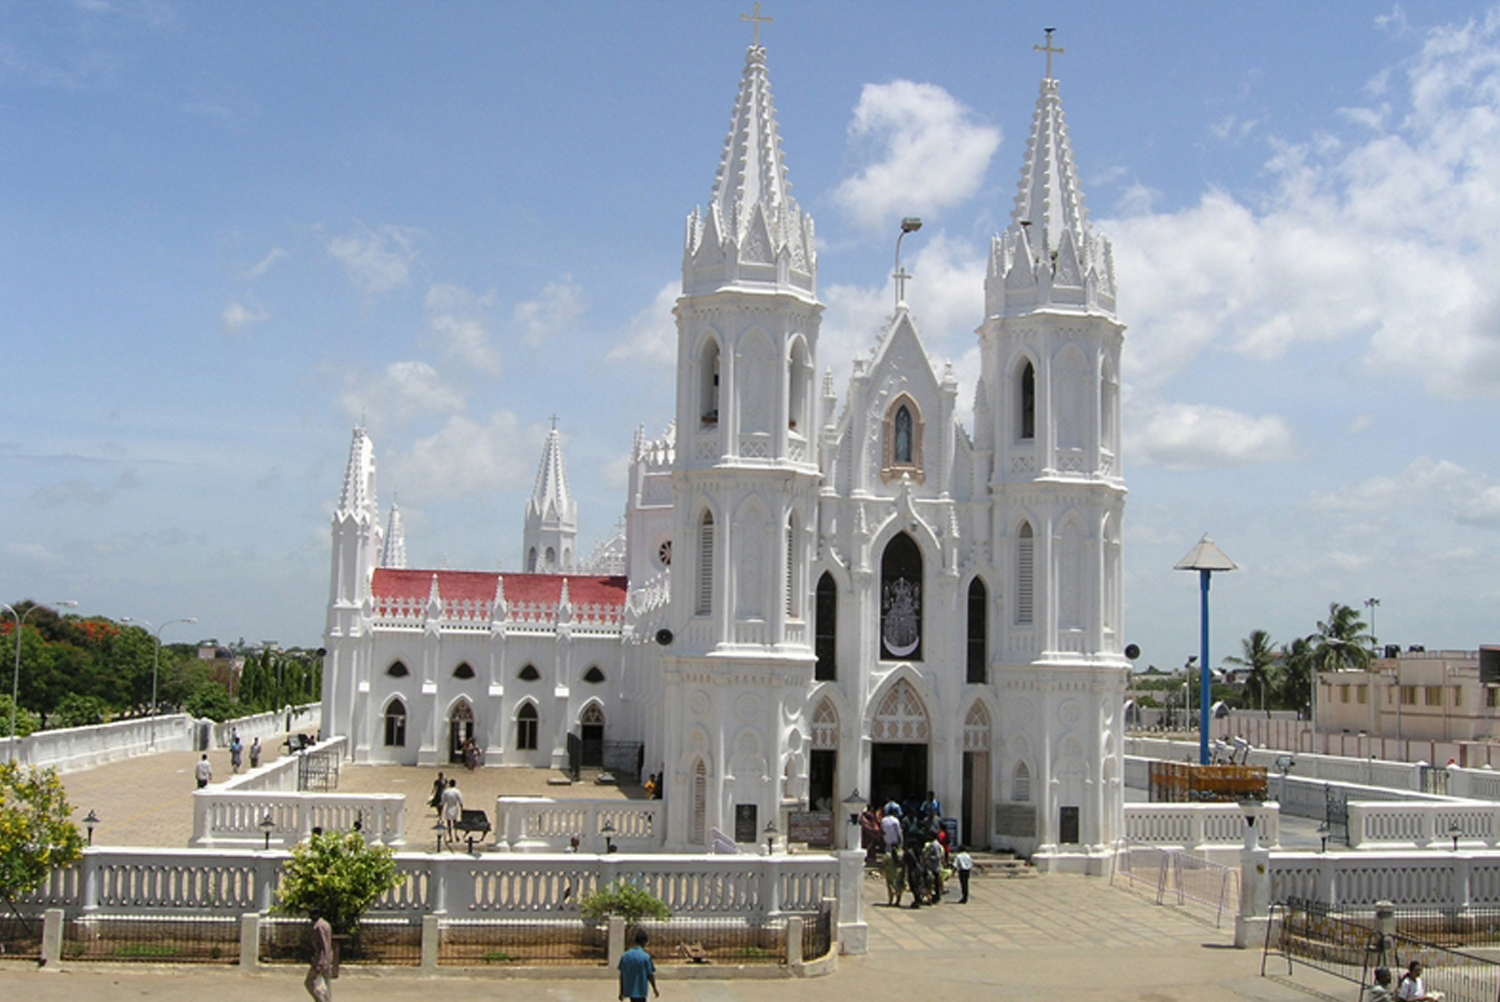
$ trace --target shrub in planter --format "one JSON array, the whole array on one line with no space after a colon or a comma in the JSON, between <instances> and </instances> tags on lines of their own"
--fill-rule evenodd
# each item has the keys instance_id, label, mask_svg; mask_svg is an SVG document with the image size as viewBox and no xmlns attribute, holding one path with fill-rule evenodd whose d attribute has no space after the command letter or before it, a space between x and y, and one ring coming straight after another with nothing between
<instances>
[{"instance_id":1,"label":"shrub in planter","mask_svg":"<svg viewBox=\"0 0 1500 1002\"><path fill-rule=\"evenodd\" d=\"M400 884L403 879L397 869L391 849L383 845L371 845L357 832L316 834L294 847L283 872L276 911L296 915L321 915L327 919L336 935L351 935L357 928L361 915L377 898Z\"/></svg>"},{"instance_id":2,"label":"shrub in planter","mask_svg":"<svg viewBox=\"0 0 1500 1002\"><path fill-rule=\"evenodd\" d=\"M580 911L586 919L597 921L617 915L623 918L627 924L635 924L644 919L663 921L671 919L671 912L664 902L637 886L622 880L580 899Z\"/></svg>"}]
</instances>

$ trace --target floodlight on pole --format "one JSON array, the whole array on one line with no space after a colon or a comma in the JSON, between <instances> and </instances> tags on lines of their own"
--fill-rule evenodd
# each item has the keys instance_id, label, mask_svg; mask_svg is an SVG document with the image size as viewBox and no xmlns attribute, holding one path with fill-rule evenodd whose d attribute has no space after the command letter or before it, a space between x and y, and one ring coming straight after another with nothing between
<instances>
[{"instance_id":1,"label":"floodlight on pole","mask_svg":"<svg viewBox=\"0 0 1500 1002\"><path fill-rule=\"evenodd\" d=\"M22 636L25 619L42 606L34 604L23 614L7 603L0 603L0 607L9 611L17 620L14 650L13 681L9 729L9 758L13 763L18 757L17 719L19 674ZM53 604L60 607L76 608L79 602L71 600L57 600Z\"/></svg>"},{"instance_id":2,"label":"floodlight on pole","mask_svg":"<svg viewBox=\"0 0 1500 1002\"><path fill-rule=\"evenodd\" d=\"M1219 549L1205 533L1197 545L1173 567L1178 570L1198 571L1200 583L1200 764L1210 764L1208 737L1210 726L1210 703L1211 681L1209 645L1209 592L1212 573L1237 570L1238 566Z\"/></svg>"}]
</instances>

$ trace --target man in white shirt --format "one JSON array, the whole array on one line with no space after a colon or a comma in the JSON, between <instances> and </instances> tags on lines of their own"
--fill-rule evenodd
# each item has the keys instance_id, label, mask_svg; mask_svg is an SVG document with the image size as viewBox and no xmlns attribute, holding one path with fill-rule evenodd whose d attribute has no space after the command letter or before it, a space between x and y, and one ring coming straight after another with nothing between
<instances>
[{"instance_id":1,"label":"man in white shirt","mask_svg":"<svg viewBox=\"0 0 1500 1002\"><path fill-rule=\"evenodd\" d=\"M212 769L208 759L207 753L204 753L201 758L195 769L195 774L198 788L205 788L212 779Z\"/></svg>"}]
</instances>

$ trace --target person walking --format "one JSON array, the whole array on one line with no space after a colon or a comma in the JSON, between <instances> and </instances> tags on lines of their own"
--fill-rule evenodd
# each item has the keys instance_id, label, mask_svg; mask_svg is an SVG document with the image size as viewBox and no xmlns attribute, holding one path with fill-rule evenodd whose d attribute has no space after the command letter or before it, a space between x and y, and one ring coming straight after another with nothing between
<instances>
[{"instance_id":1,"label":"person walking","mask_svg":"<svg viewBox=\"0 0 1500 1002\"><path fill-rule=\"evenodd\" d=\"M249 751L250 768L253 770L259 767L262 753L262 749L259 737L255 737L252 742Z\"/></svg>"},{"instance_id":2,"label":"person walking","mask_svg":"<svg viewBox=\"0 0 1500 1002\"><path fill-rule=\"evenodd\" d=\"M645 948L650 936L644 929L637 929L634 939L635 945L624 953L618 963L619 979L618 1002L625 1002L626 998L634 1002L645 1002L647 985L655 997L660 997L656 982L654 962Z\"/></svg>"},{"instance_id":3,"label":"person walking","mask_svg":"<svg viewBox=\"0 0 1500 1002\"><path fill-rule=\"evenodd\" d=\"M954 858L954 868L958 876L961 893L960 903L968 903L969 897L969 882L973 863L972 858L966 850L961 850Z\"/></svg>"},{"instance_id":4,"label":"person walking","mask_svg":"<svg viewBox=\"0 0 1500 1002\"><path fill-rule=\"evenodd\" d=\"M333 964L333 944L331 927L327 919L315 913L310 931L311 945L311 964L305 980L305 987L314 1002L331 1002L331 979L334 975Z\"/></svg>"},{"instance_id":5,"label":"person walking","mask_svg":"<svg viewBox=\"0 0 1500 1002\"><path fill-rule=\"evenodd\" d=\"M449 779L447 788L443 792L441 800L442 819L447 831L447 839L450 843L454 841L456 836L456 824L461 819L463 807L463 800L461 792L457 788L456 779Z\"/></svg>"},{"instance_id":6,"label":"person walking","mask_svg":"<svg viewBox=\"0 0 1500 1002\"><path fill-rule=\"evenodd\" d=\"M243 744L241 739L236 730L232 730L229 746L232 773L237 774L242 764L243 748Z\"/></svg>"},{"instance_id":7,"label":"person walking","mask_svg":"<svg viewBox=\"0 0 1500 1002\"><path fill-rule=\"evenodd\" d=\"M198 789L201 789L207 786L212 779L212 768L210 763L208 754L204 753L201 758L195 769L195 775Z\"/></svg>"}]
</instances>

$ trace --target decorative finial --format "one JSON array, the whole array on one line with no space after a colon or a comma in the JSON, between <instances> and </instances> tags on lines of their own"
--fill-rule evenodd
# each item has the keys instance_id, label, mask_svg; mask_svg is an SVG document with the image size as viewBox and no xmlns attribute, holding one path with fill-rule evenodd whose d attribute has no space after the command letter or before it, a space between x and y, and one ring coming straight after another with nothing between
<instances>
[{"instance_id":1,"label":"decorative finial","mask_svg":"<svg viewBox=\"0 0 1500 1002\"><path fill-rule=\"evenodd\" d=\"M557 422L558 418L555 413L550 417L551 423L551 427L554 432L557 427Z\"/></svg>"},{"instance_id":2,"label":"decorative finial","mask_svg":"<svg viewBox=\"0 0 1500 1002\"><path fill-rule=\"evenodd\" d=\"M1046 46L1034 45L1034 51L1045 52L1047 56L1046 79L1053 80L1052 61L1053 53L1062 54L1066 51L1060 47L1053 47L1052 42L1052 36L1056 29L1050 27L1045 29L1046 41Z\"/></svg>"},{"instance_id":3,"label":"decorative finial","mask_svg":"<svg viewBox=\"0 0 1500 1002\"><path fill-rule=\"evenodd\" d=\"M740 14L740 20L746 22L754 22L754 32L752 48L760 48L759 31L761 24L769 24L774 22L774 18L761 15L761 3L757 0L753 6L753 14Z\"/></svg>"}]
</instances>

